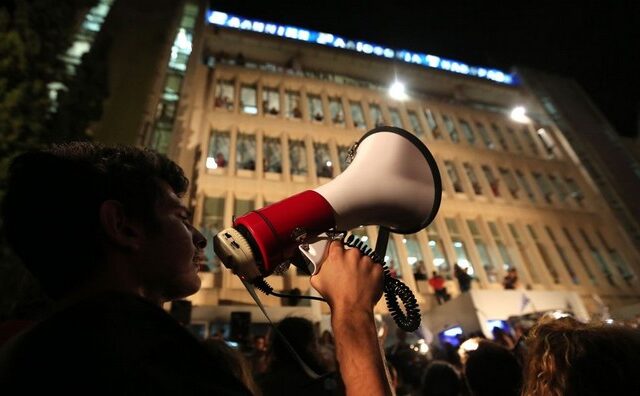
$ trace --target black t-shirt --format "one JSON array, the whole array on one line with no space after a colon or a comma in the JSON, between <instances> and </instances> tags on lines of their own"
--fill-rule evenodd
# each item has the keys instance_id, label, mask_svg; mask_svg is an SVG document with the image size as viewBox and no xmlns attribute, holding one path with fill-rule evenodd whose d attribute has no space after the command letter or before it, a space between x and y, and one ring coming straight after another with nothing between
<instances>
[{"instance_id":1,"label":"black t-shirt","mask_svg":"<svg viewBox=\"0 0 640 396\"><path fill-rule=\"evenodd\" d=\"M190 394L249 395L249 391L234 377L229 369L216 361L191 334L162 309L137 296L109 293L85 300L58 312L14 339L0 351L0 388L3 394L31 394L38 390L60 395L57 391L94 394L167 394L186 395Z\"/></svg>"}]
</instances>

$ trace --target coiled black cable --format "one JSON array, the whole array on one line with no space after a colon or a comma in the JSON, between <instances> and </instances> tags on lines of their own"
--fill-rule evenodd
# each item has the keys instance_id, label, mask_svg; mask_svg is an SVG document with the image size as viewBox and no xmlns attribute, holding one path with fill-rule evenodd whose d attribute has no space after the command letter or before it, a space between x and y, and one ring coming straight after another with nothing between
<instances>
[{"instance_id":1,"label":"coiled black cable","mask_svg":"<svg viewBox=\"0 0 640 396\"><path fill-rule=\"evenodd\" d=\"M414 294L403 282L398 279L391 276L390 271L383 258L361 240L353 235L350 235L344 242L345 246L358 249L365 255L371 258L374 262L383 266L384 281L383 290L388 310L399 328L407 332L413 332L420 326L420 309ZM292 297L317 300L326 302L326 300L320 297L310 296L295 296L274 292L272 287L262 277L253 281L253 286L267 295L274 295L280 297ZM398 298L404 306L404 313L398 302Z\"/></svg>"}]
</instances>

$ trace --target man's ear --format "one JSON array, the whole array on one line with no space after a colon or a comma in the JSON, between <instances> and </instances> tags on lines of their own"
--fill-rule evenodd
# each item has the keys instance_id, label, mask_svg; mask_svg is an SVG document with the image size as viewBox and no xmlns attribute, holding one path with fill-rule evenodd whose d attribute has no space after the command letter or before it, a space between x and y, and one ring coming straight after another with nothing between
<instances>
[{"instance_id":1,"label":"man's ear","mask_svg":"<svg viewBox=\"0 0 640 396\"><path fill-rule=\"evenodd\" d=\"M109 241L117 245L126 249L137 250L140 245L140 239L142 236L142 230L139 224L126 216L123 205L119 201L113 200L107 200L102 203L100 207L99 214L100 223L102 230Z\"/></svg>"}]
</instances>

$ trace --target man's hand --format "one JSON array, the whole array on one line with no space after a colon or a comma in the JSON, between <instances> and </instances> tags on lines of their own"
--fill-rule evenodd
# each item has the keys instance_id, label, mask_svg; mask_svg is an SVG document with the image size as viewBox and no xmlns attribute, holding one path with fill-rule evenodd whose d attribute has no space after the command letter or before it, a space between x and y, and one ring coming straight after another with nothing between
<instances>
[{"instance_id":1,"label":"man's hand","mask_svg":"<svg viewBox=\"0 0 640 396\"><path fill-rule=\"evenodd\" d=\"M363 256L359 250L354 248L345 250L340 240L330 243L328 255L319 272L311 278L311 284L329 303L332 313L331 320L336 346L336 354L344 384L348 395L388 395L393 393L389 383L382 353L377 336L373 313L373 308L382 295L383 285L383 267L373 262L369 257Z\"/></svg>"},{"instance_id":2,"label":"man's hand","mask_svg":"<svg viewBox=\"0 0 640 396\"><path fill-rule=\"evenodd\" d=\"M345 250L341 241L333 241L329 246L329 250L327 258L324 262L319 273L310 278L311 284L328 302L333 312L337 310L347 309L351 311L358 311L371 312L382 294L383 282L383 270L381 265L375 263L367 256L363 256L359 250L354 248Z\"/></svg>"}]
</instances>

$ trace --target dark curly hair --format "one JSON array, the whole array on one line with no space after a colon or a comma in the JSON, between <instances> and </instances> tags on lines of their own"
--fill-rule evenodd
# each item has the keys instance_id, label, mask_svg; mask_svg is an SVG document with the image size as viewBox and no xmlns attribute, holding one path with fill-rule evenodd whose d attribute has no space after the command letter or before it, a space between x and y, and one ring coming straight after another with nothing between
<instances>
[{"instance_id":1,"label":"dark curly hair","mask_svg":"<svg viewBox=\"0 0 640 396\"><path fill-rule=\"evenodd\" d=\"M53 146L48 149L30 152L18 156L10 166L6 193L2 206L6 239L29 271L38 279L46 293L54 299L59 298L83 283L97 267L103 254L100 247L99 208L104 201L113 199L121 203L127 215L150 225L154 224L154 206L161 193L159 181L164 181L170 185L176 194L181 195L187 190L188 182L181 168L165 156L151 150L123 146L111 147L85 142L77 142Z\"/></svg>"}]
</instances>

